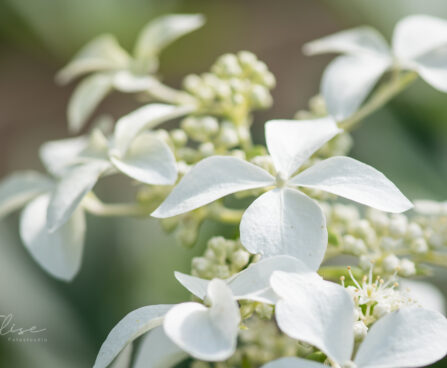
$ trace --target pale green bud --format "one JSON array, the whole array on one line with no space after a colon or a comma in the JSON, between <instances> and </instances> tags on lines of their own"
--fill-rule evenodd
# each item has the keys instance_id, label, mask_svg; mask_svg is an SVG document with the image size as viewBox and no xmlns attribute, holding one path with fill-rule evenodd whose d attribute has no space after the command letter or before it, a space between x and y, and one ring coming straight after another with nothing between
<instances>
[{"instance_id":1,"label":"pale green bud","mask_svg":"<svg viewBox=\"0 0 447 368\"><path fill-rule=\"evenodd\" d=\"M250 258L250 254L244 250L240 249L232 254L231 256L231 260L233 264L235 269L240 270L244 268L248 263Z\"/></svg>"},{"instance_id":2,"label":"pale green bud","mask_svg":"<svg viewBox=\"0 0 447 368\"><path fill-rule=\"evenodd\" d=\"M184 130L180 129L175 129L170 132L171 139L176 147L182 147L186 144L188 139L187 135Z\"/></svg>"},{"instance_id":3,"label":"pale green bud","mask_svg":"<svg viewBox=\"0 0 447 368\"><path fill-rule=\"evenodd\" d=\"M262 109L267 108L271 106L273 102L272 97L269 92L267 88L262 86L262 85L257 84L252 87L251 94L251 102L254 108L260 108Z\"/></svg>"},{"instance_id":4,"label":"pale green bud","mask_svg":"<svg viewBox=\"0 0 447 368\"><path fill-rule=\"evenodd\" d=\"M416 274L416 268L414 262L411 261L407 259L402 259L400 262L400 267L399 274L406 277L412 276Z\"/></svg>"},{"instance_id":5,"label":"pale green bud","mask_svg":"<svg viewBox=\"0 0 447 368\"><path fill-rule=\"evenodd\" d=\"M394 255L395 254L390 254L384 259L382 263L384 270L388 272L392 272L399 268L401 262L400 262L399 258Z\"/></svg>"},{"instance_id":6,"label":"pale green bud","mask_svg":"<svg viewBox=\"0 0 447 368\"><path fill-rule=\"evenodd\" d=\"M415 252L416 253L426 253L428 250L428 245L425 239L421 237L422 238L416 238L411 244L411 250Z\"/></svg>"},{"instance_id":7,"label":"pale green bud","mask_svg":"<svg viewBox=\"0 0 447 368\"><path fill-rule=\"evenodd\" d=\"M199 149L199 151L203 157L208 157L214 154L214 145L210 142L206 142L208 143L204 143L200 144Z\"/></svg>"}]
</instances>

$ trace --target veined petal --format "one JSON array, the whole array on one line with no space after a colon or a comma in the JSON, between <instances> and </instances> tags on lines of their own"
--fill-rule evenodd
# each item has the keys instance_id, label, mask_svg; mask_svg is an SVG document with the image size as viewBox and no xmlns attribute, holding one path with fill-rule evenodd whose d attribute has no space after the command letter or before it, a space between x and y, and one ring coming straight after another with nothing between
<instances>
[{"instance_id":1,"label":"veined petal","mask_svg":"<svg viewBox=\"0 0 447 368\"><path fill-rule=\"evenodd\" d=\"M63 175L67 168L69 166L77 162L78 157L83 150L88 146L88 139L85 135L80 137L72 138L46 142L40 146L39 153L40 159L49 173L56 177L59 177Z\"/></svg>"},{"instance_id":2,"label":"veined petal","mask_svg":"<svg viewBox=\"0 0 447 368\"><path fill-rule=\"evenodd\" d=\"M41 193L51 190L54 184L49 178L37 172L31 171L24 171L22 172L14 173L3 179L0 183L0 218L1 218L16 210Z\"/></svg>"},{"instance_id":3,"label":"veined petal","mask_svg":"<svg viewBox=\"0 0 447 368\"><path fill-rule=\"evenodd\" d=\"M130 343L146 332L162 324L163 318L172 307L172 305L154 305L140 308L126 315L110 332L101 347L95 362L94 368L106 368L120 352Z\"/></svg>"},{"instance_id":4,"label":"veined petal","mask_svg":"<svg viewBox=\"0 0 447 368\"><path fill-rule=\"evenodd\" d=\"M269 152L272 157L276 170L289 177L316 151L323 145L341 131L331 117L317 119L297 121L298 120L273 120L266 123L265 128L266 141Z\"/></svg>"},{"instance_id":5,"label":"veined petal","mask_svg":"<svg viewBox=\"0 0 447 368\"><path fill-rule=\"evenodd\" d=\"M313 55L327 53L365 54L381 54L385 55L390 53L390 51L386 41L378 31L370 27L365 26L347 30L346 30L306 43L303 47L303 52L307 55Z\"/></svg>"},{"instance_id":6,"label":"veined petal","mask_svg":"<svg viewBox=\"0 0 447 368\"><path fill-rule=\"evenodd\" d=\"M156 57L161 50L168 45L184 35L193 31L199 28L204 24L205 20L203 16L199 14L170 14L172 15L161 16L150 22L144 27L139 36L135 46L134 54L136 59L140 62L150 62L152 58Z\"/></svg>"},{"instance_id":7,"label":"veined petal","mask_svg":"<svg viewBox=\"0 0 447 368\"><path fill-rule=\"evenodd\" d=\"M447 21L443 19L427 15L412 15L405 18L398 22L395 27L392 41L393 51L395 55L402 62L413 60L439 47L447 46Z\"/></svg>"},{"instance_id":8,"label":"veined petal","mask_svg":"<svg viewBox=\"0 0 447 368\"><path fill-rule=\"evenodd\" d=\"M168 120L179 117L189 112L190 108L188 107L154 103L141 107L134 111L124 116L118 120L115 127L113 147L111 153L113 156L122 157L126 152L131 143L138 134L144 130L152 128Z\"/></svg>"},{"instance_id":9,"label":"veined petal","mask_svg":"<svg viewBox=\"0 0 447 368\"><path fill-rule=\"evenodd\" d=\"M149 133L143 133L136 137L130 146L123 158L111 156L110 158L113 164L122 172L130 177L146 184L163 185L167 185L174 184L177 178L177 167L175 158L169 146L162 140Z\"/></svg>"},{"instance_id":10,"label":"veined petal","mask_svg":"<svg viewBox=\"0 0 447 368\"><path fill-rule=\"evenodd\" d=\"M203 300L205 299L207 292L208 286L211 280L204 279L194 276L175 271L174 273L176 278L180 284L186 288L190 293Z\"/></svg>"},{"instance_id":11,"label":"veined petal","mask_svg":"<svg viewBox=\"0 0 447 368\"><path fill-rule=\"evenodd\" d=\"M408 279L401 278L399 281L399 289L404 291L414 300L421 306L426 309L434 310L444 315L446 314L446 307L445 298L442 292L434 285L428 282L421 281L417 281Z\"/></svg>"},{"instance_id":12,"label":"veined petal","mask_svg":"<svg viewBox=\"0 0 447 368\"><path fill-rule=\"evenodd\" d=\"M96 183L100 175L110 168L110 163L103 161L92 161L92 162L77 166L72 169L60 180L51 196L50 202L48 207L47 220L48 231L53 231L63 225L70 217L84 197L93 187Z\"/></svg>"},{"instance_id":13,"label":"veined petal","mask_svg":"<svg viewBox=\"0 0 447 368\"><path fill-rule=\"evenodd\" d=\"M167 314L163 325L166 335L182 349L197 359L209 361L221 361L230 357L234 352L236 348L238 329L240 318L238 305L234 300L231 291L224 281L217 279L213 279L209 284L207 292L207 296L212 306L208 309L202 304L190 302L180 304L172 308Z\"/></svg>"},{"instance_id":14,"label":"veined petal","mask_svg":"<svg viewBox=\"0 0 447 368\"><path fill-rule=\"evenodd\" d=\"M130 60L129 56L125 50L121 48L114 36L106 34L107 35L102 35L94 39L84 46L74 57L72 61L61 70L58 73L56 77L58 82L63 84L68 83L77 77L84 74L92 72L101 71L112 70L126 67Z\"/></svg>"},{"instance_id":15,"label":"veined petal","mask_svg":"<svg viewBox=\"0 0 447 368\"><path fill-rule=\"evenodd\" d=\"M300 358L294 357L284 357L286 358L281 358L270 362L262 366L261 368L323 368L328 367L321 363Z\"/></svg>"},{"instance_id":16,"label":"veined petal","mask_svg":"<svg viewBox=\"0 0 447 368\"><path fill-rule=\"evenodd\" d=\"M252 264L246 269L237 274L229 280L228 284L237 300L241 299L252 300L270 304L275 304L277 299L274 293L271 292L270 283L270 276L276 271L292 272L312 278L321 279L315 272L308 267L305 263L294 257L283 255L279 255L263 259L256 263Z\"/></svg>"},{"instance_id":17,"label":"veined petal","mask_svg":"<svg viewBox=\"0 0 447 368\"><path fill-rule=\"evenodd\" d=\"M412 203L403 195L393 183L377 170L370 166L348 157L337 156L322 161L316 164L294 177L290 182L290 184L318 189L332 193L380 210L395 213L403 212L413 207Z\"/></svg>"},{"instance_id":18,"label":"veined petal","mask_svg":"<svg viewBox=\"0 0 447 368\"><path fill-rule=\"evenodd\" d=\"M328 112L332 116L338 121L342 121L352 115L361 105L382 75L391 64L391 60L387 57L347 55L348 56L339 56L328 65L323 74L321 84L321 92L324 98Z\"/></svg>"},{"instance_id":19,"label":"veined petal","mask_svg":"<svg viewBox=\"0 0 447 368\"><path fill-rule=\"evenodd\" d=\"M293 272L301 274L310 274L315 277L320 278L316 273L312 271L302 262L294 257L284 255L280 255L263 259L256 263L252 264L246 269L225 280L224 280L230 288L236 300L246 299L271 304L275 304L277 297L271 290L270 285L270 277L274 271L278 271ZM210 280L203 279L175 271L175 276L180 283L194 295L203 300L206 296L208 287Z\"/></svg>"},{"instance_id":20,"label":"veined petal","mask_svg":"<svg viewBox=\"0 0 447 368\"><path fill-rule=\"evenodd\" d=\"M255 200L244 213L240 226L240 236L242 244L250 253L259 253L268 257L275 255L289 255L297 258L312 270L316 270L322 262L327 245L327 232L324 214L316 202L294 189L285 188L271 190Z\"/></svg>"},{"instance_id":21,"label":"veined petal","mask_svg":"<svg viewBox=\"0 0 447 368\"><path fill-rule=\"evenodd\" d=\"M415 59L415 67L420 76L428 83L437 89L443 92L447 92L447 44L442 47L440 47Z\"/></svg>"},{"instance_id":22,"label":"veined petal","mask_svg":"<svg viewBox=\"0 0 447 368\"><path fill-rule=\"evenodd\" d=\"M337 363L341 365L351 359L354 340L353 328L354 318L354 305L350 296L342 286L326 281L316 281L305 276L291 273L280 272L274 272L271 278L271 286L281 299L276 305L275 312L278 325L282 331L291 337L315 346L321 350Z\"/></svg>"},{"instance_id":23,"label":"veined petal","mask_svg":"<svg viewBox=\"0 0 447 368\"><path fill-rule=\"evenodd\" d=\"M84 79L75 89L69 101L67 115L68 113L68 127L71 133L77 133L81 130L93 112L99 104L112 89L113 77L113 73L96 73Z\"/></svg>"},{"instance_id":24,"label":"veined petal","mask_svg":"<svg viewBox=\"0 0 447 368\"><path fill-rule=\"evenodd\" d=\"M361 345L356 355L355 362L359 367L366 368L420 367L429 365L442 358L447 354L447 321L445 317L437 312L415 307L406 307L385 316L375 323L370 329L365 339Z\"/></svg>"},{"instance_id":25,"label":"veined petal","mask_svg":"<svg viewBox=\"0 0 447 368\"><path fill-rule=\"evenodd\" d=\"M133 344L131 343L131 344L127 345L120 353L109 367L110 368L131 368L132 355L133 351Z\"/></svg>"},{"instance_id":26,"label":"veined petal","mask_svg":"<svg viewBox=\"0 0 447 368\"><path fill-rule=\"evenodd\" d=\"M54 277L66 281L72 280L79 270L82 258L85 230L85 219L84 212L80 209L75 210L69 220L62 226L52 233L48 232L46 221L46 215L49 202L49 196L45 194L36 198L26 206L21 215L20 222L20 236L25 246L39 265Z\"/></svg>"},{"instance_id":27,"label":"veined petal","mask_svg":"<svg viewBox=\"0 0 447 368\"><path fill-rule=\"evenodd\" d=\"M190 211L232 193L240 191L273 185L275 180L268 172L248 162L234 157L224 156L215 156L205 159L196 164L182 179L165 200L151 215L160 218L170 217Z\"/></svg>"},{"instance_id":28,"label":"veined petal","mask_svg":"<svg viewBox=\"0 0 447 368\"><path fill-rule=\"evenodd\" d=\"M144 338L139 348L133 368L160 368L173 367L189 356L170 340L166 335L162 326L159 326L148 333Z\"/></svg>"}]
</instances>

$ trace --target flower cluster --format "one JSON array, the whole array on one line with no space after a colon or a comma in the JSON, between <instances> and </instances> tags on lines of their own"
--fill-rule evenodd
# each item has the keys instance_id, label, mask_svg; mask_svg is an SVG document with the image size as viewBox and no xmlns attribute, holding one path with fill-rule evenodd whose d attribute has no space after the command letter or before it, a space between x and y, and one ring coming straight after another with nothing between
<instances>
[{"instance_id":1,"label":"flower cluster","mask_svg":"<svg viewBox=\"0 0 447 368\"><path fill-rule=\"evenodd\" d=\"M248 51L222 55L206 74L186 76L182 91L168 87L155 77L159 52L172 41L204 24L200 15L174 15L162 17L148 24L140 35L132 55L121 48L112 36L102 36L89 43L57 76L62 83L90 73L76 89L68 107L69 129L79 133L101 99L111 90L142 94L151 101L107 126L97 124L84 136L45 143L39 153L49 176L33 172L14 173L0 184L0 215L4 216L25 205L20 221L20 235L27 249L39 264L54 277L69 281L79 272L83 248L86 211L101 216L151 216L159 219L165 231L175 231L178 241L187 247L195 245L202 223L208 219L234 226L234 238L211 237L203 255L193 259L191 275L175 272L175 277L192 295L194 300L173 305L150 305L131 312L112 329L100 349L94 367L107 367L143 334L133 367L172 367L183 361L195 368L209 367L211 361L216 367L315 368L329 366L340 368L424 366L442 358L447 352L447 318L399 289L397 278L429 273L424 264L447 265L446 204L419 200L414 209L412 204L384 174L372 167L347 156L352 143L349 129L404 88L418 74L437 89L446 91L446 70L447 21L422 15L405 18L395 28L392 52L375 30L364 28L343 32L306 44L306 53L339 52L347 54L332 61L323 75L321 95L310 100L310 111L299 111L294 119L271 120L265 123L266 147L253 144L250 131L254 111L270 107L275 78L264 63ZM123 174L140 184L135 203L104 204L92 192L97 181L110 174ZM341 255L355 256L352 269L321 264L329 259ZM164 123L178 118L179 126L170 130L159 127ZM361 205L340 202L339 197ZM380 78L384 83L373 91ZM342 285L332 282L341 278Z\"/></svg>"}]
</instances>

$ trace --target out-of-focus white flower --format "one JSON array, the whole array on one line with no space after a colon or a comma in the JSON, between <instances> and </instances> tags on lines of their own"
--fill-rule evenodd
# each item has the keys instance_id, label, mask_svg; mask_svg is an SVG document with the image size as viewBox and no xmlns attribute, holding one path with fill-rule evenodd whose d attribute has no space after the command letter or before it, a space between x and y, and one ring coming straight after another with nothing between
<instances>
[{"instance_id":1,"label":"out-of-focus white flower","mask_svg":"<svg viewBox=\"0 0 447 368\"><path fill-rule=\"evenodd\" d=\"M129 93L147 91L158 88L159 82L153 75L158 67L158 56L161 50L180 37L199 28L204 24L204 17L200 15L186 15L174 14L157 18L147 24L141 32L136 43L133 55L131 55L121 47L112 35L102 35L94 39L81 49L71 62L62 69L57 75L57 80L61 83L68 83L78 77L87 74L91 74L80 83L75 90L69 103L68 112L69 129L75 133L79 132L96 107L106 95L114 89Z\"/></svg>"},{"instance_id":2,"label":"out-of-focus white flower","mask_svg":"<svg viewBox=\"0 0 447 368\"><path fill-rule=\"evenodd\" d=\"M293 187L305 187L326 191L381 210L392 212L401 212L413 207L407 198L382 174L373 168L348 157L333 157L322 161L294 176L294 174L310 156L324 144L340 132L332 118L324 118L307 121L293 121L275 120L266 123L266 139L268 148L276 170L276 178L263 169L245 161L232 157L216 156L204 159L189 171L160 206L152 215L161 218L170 217L193 210L229 194L250 189L268 187L275 188L257 198L245 212L240 225L241 241L248 251L269 256L280 254L293 255L306 263L315 270L321 262L327 245L327 233L324 215L317 203Z\"/></svg>"},{"instance_id":3,"label":"out-of-focus white flower","mask_svg":"<svg viewBox=\"0 0 447 368\"><path fill-rule=\"evenodd\" d=\"M337 33L305 44L303 49L306 54L311 55L333 52L345 54L332 61L324 72L321 84L321 88L329 113L339 121L348 117L356 111L374 87L385 71L394 68L401 70L414 70L428 83L440 91L447 92L447 20L425 15L413 15L405 18L398 22L394 31L391 50L382 36L374 29L367 27L361 27Z\"/></svg>"},{"instance_id":4,"label":"out-of-focus white flower","mask_svg":"<svg viewBox=\"0 0 447 368\"><path fill-rule=\"evenodd\" d=\"M276 306L276 319L281 330L291 337L317 347L338 367L416 367L428 365L442 358L447 352L447 319L438 312L416 307L405 307L382 318L372 326L353 357L354 339L354 306L351 296L343 287L326 281L317 281L311 282L302 276L276 271L271 278L271 284L274 291L279 295L280 299ZM266 368L324 368L323 364L298 358L283 358L262 366Z\"/></svg>"}]
</instances>

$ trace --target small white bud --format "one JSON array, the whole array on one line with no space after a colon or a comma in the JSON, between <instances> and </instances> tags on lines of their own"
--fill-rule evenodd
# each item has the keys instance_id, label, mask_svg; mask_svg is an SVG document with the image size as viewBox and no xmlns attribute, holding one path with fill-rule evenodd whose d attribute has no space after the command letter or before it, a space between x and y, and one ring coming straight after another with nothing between
<instances>
[{"instance_id":1,"label":"small white bud","mask_svg":"<svg viewBox=\"0 0 447 368\"><path fill-rule=\"evenodd\" d=\"M200 88L202 84L202 80L201 79L198 75L192 74L187 76L186 76L183 82L183 85L185 89L191 93L196 94L196 93Z\"/></svg>"},{"instance_id":2,"label":"small white bud","mask_svg":"<svg viewBox=\"0 0 447 368\"><path fill-rule=\"evenodd\" d=\"M229 124L228 124L223 124L221 130L219 137L219 139L220 143L221 143L227 147L233 147L239 144L239 139L237 133L235 129L230 122Z\"/></svg>"},{"instance_id":3,"label":"small white bud","mask_svg":"<svg viewBox=\"0 0 447 368\"><path fill-rule=\"evenodd\" d=\"M209 116L205 116L207 117L202 118L200 122L200 124L206 134L211 135L213 135L217 133L219 129L219 124L216 118Z\"/></svg>"},{"instance_id":4,"label":"small white bud","mask_svg":"<svg viewBox=\"0 0 447 368\"><path fill-rule=\"evenodd\" d=\"M391 312L391 305L388 303L378 302L374 307L373 315L378 319L382 317Z\"/></svg>"},{"instance_id":5,"label":"small white bud","mask_svg":"<svg viewBox=\"0 0 447 368\"><path fill-rule=\"evenodd\" d=\"M358 321L354 323L354 333L355 339L356 341L360 341L364 339L366 336L368 331L368 327L365 325L363 321Z\"/></svg>"},{"instance_id":6,"label":"small white bud","mask_svg":"<svg viewBox=\"0 0 447 368\"><path fill-rule=\"evenodd\" d=\"M400 265L400 259L393 254L389 254L383 261L383 269L384 267L385 271L390 272L395 271Z\"/></svg>"},{"instance_id":7,"label":"small white bud","mask_svg":"<svg viewBox=\"0 0 447 368\"><path fill-rule=\"evenodd\" d=\"M423 236L423 232L421 226L418 224L413 222L409 224L407 230L407 236L410 238L418 238Z\"/></svg>"},{"instance_id":8,"label":"small white bud","mask_svg":"<svg viewBox=\"0 0 447 368\"><path fill-rule=\"evenodd\" d=\"M407 259L402 259L400 263L400 269L399 273L403 276L407 277L412 276L416 274L416 268L414 262L411 261Z\"/></svg>"},{"instance_id":9,"label":"small white bud","mask_svg":"<svg viewBox=\"0 0 447 368\"><path fill-rule=\"evenodd\" d=\"M204 143L200 144L199 149L199 151L203 157L208 157L214 154L214 147L213 143L209 142Z\"/></svg>"},{"instance_id":10,"label":"small white bud","mask_svg":"<svg viewBox=\"0 0 447 368\"><path fill-rule=\"evenodd\" d=\"M184 175L190 170L190 166L184 161L178 161L177 164L177 169L179 174L183 176Z\"/></svg>"},{"instance_id":11,"label":"small white bud","mask_svg":"<svg viewBox=\"0 0 447 368\"><path fill-rule=\"evenodd\" d=\"M423 238L422 237L415 239L411 244L411 248L414 252L419 253L424 253L428 251L428 246L426 240Z\"/></svg>"},{"instance_id":12,"label":"small white bud","mask_svg":"<svg viewBox=\"0 0 447 368\"><path fill-rule=\"evenodd\" d=\"M170 132L170 134L171 138L176 147L180 147L184 146L186 143L188 138L184 130L180 129L175 129Z\"/></svg>"},{"instance_id":13,"label":"small white bud","mask_svg":"<svg viewBox=\"0 0 447 368\"><path fill-rule=\"evenodd\" d=\"M252 87L251 96L251 101L252 103L255 108L267 108L271 106L273 101L268 89L258 84L257 84Z\"/></svg>"},{"instance_id":14,"label":"small white bud","mask_svg":"<svg viewBox=\"0 0 447 368\"><path fill-rule=\"evenodd\" d=\"M241 249L232 254L231 259L232 262L234 266L237 270L240 270L247 265L249 261L250 255L249 253Z\"/></svg>"},{"instance_id":15,"label":"small white bud","mask_svg":"<svg viewBox=\"0 0 447 368\"><path fill-rule=\"evenodd\" d=\"M391 234L395 237L402 237L406 234L407 230L408 221L406 217L403 215L397 214L392 217L392 218L390 222L390 226L389 229Z\"/></svg>"},{"instance_id":16,"label":"small white bud","mask_svg":"<svg viewBox=\"0 0 447 368\"><path fill-rule=\"evenodd\" d=\"M247 51L239 51L237 55L239 59L239 60L243 67L250 66L254 65L257 61L257 59L256 55L251 52Z\"/></svg>"},{"instance_id":17,"label":"small white bud","mask_svg":"<svg viewBox=\"0 0 447 368\"><path fill-rule=\"evenodd\" d=\"M387 251L391 251L395 249L396 249L397 245L398 247L399 241L390 237L383 237L380 241L380 246L383 250Z\"/></svg>"}]
</instances>

